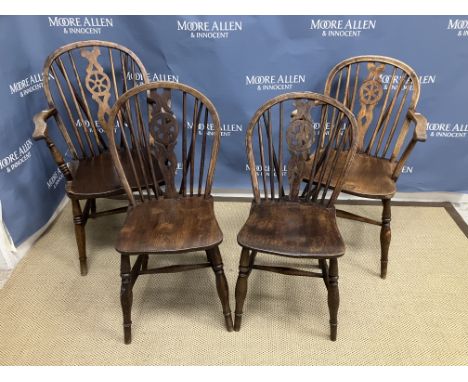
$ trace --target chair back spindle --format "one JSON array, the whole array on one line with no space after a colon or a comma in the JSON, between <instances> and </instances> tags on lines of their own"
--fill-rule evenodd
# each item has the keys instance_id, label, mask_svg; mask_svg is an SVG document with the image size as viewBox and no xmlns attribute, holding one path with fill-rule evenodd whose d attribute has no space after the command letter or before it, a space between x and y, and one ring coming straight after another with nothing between
<instances>
[{"instance_id":1,"label":"chair back spindle","mask_svg":"<svg viewBox=\"0 0 468 382\"><path fill-rule=\"evenodd\" d=\"M405 142L411 138L409 121L406 117L407 110L416 108L420 92L420 82L414 70L406 64L393 58L381 56L359 56L342 61L331 70L326 81L325 94L333 97L351 110L356 116L358 124L358 151L374 157L388 159L394 162L398 161Z\"/></svg>"},{"instance_id":2,"label":"chair back spindle","mask_svg":"<svg viewBox=\"0 0 468 382\"><path fill-rule=\"evenodd\" d=\"M343 105L332 98L314 93L305 92L283 94L268 101L258 109L248 126L246 141L247 153L252 180L255 201L284 199L292 201L311 202L331 207L338 196L343 182L343 177L357 148L357 122L352 113ZM313 181L304 184L303 176L307 173ZM289 121L285 120L285 115L291 115Z\"/></svg>"},{"instance_id":3,"label":"chair back spindle","mask_svg":"<svg viewBox=\"0 0 468 382\"><path fill-rule=\"evenodd\" d=\"M44 88L49 107L56 109L55 120L59 131L65 142L72 159L77 160L95 157L108 150L108 141L107 134L114 134L114 126L108 126L110 107L118 98L122 94L130 88L139 84L148 82L147 72L139 58L130 50L116 43L94 40L77 42L66 45L58 49L47 58L43 70ZM120 125L126 123L126 113L121 113L118 117L116 123Z\"/></svg>"},{"instance_id":4,"label":"chair back spindle","mask_svg":"<svg viewBox=\"0 0 468 382\"><path fill-rule=\"evenodd\" d=\"M131 204L162 198L176 198L196 196L210 197L216 160L218 152L221 132L219 116L214 106L207 97L195 89L183 84L168 82L156 82L135 87L121 96L111 110L109 124L114 125L120 114L125 114L129 120L124 124L117 124L120 133L110 140L111 153L123 185ZM124 169L117 153L119 135L123 137L123 149L131 164L130 168ZM157 183L156 168L160 170L162 182ZM132 191L130 184L136 184ZM145 103L150 107L142 107Z\"/></svg>"}]
</instances>

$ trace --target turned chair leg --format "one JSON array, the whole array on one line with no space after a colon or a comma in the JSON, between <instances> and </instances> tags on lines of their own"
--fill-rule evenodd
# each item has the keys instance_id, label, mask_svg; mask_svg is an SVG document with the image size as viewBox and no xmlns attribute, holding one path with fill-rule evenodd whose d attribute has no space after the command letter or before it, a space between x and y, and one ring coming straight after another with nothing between
<instances>
[{"instance_id":1,"label":"turned chair leg","mask_svg":"<svg viewBox=\"0 0 468 382\"><path fill-rule=\"evenodd\" d=\"M235 291L236 305L235 311L235 315L234 330L239 331L241 326L243 310L244 303L247 292L248 281L247 281L252 269L255 260L256 252L253 250L249 257L249 249L243 247L241 254L239 266L239 273Z\"/></svg>"},{"instance_id":2,"label":"turned chair leg","mask_svg":"<svg viewBox=\"0 0 468 382\"><path fill-rule=\"evenodd\" d=\"M121 255L121 288L120 297L123 315L124 340L125 344L131 344L131 327L132 323L131 318L131 312L133 299L130 258L129 255Z\"/></svg>"},{"instance_id":3,"label":"turned chair leg","mask_svg":"<svg viewBox=\"0 0 468 382\"><path fill-rule=\"evenodd\" d=\"M389 249L391 238L391 230L390 226L391 218L391 199L382 199L383 206L382 219L382 223L380 236L381 246L381 278L385 279L387 274L388 256Z\"/></svg>"},{"instance_id":4,"label":"turned chair leg","mask_svg":"<svg viewBox=\"0 0 468 382\"><path fill-rule=\"evenodd\" d=\"M72 199L72 205L73 217L75 232L75 236L77 244L80 264L81 275L84 276L88 273L86 253L86 247L85 224L86 224L79 201L75 199Z\"/></svg>"},{"instance_id":5,"label":"turned chair leg","mask_svg":"<svg viewBox=\"0 0 468 382\"><path fill-rule=\"evenodd\" d=\"M222 260L218 246L206 251L208 259L210 263L215 274L217 291L220 300L222 305L223 313L225 318L225 322L226 328L229 332L233 331L233 326L232 315L229 302L229 293L227 280L224 273Z\"/></svg>"},{"instance_id":6,"label":"turned chair leg","mask_svg":"<svg viewBox=\"0 0 468 382\"><path fill-rule=\"evenodd\" d=\"M339 305L339 300L338 277L338 263L337 259L330 259L330 265L328 271L328 303L330 315L330 338L332 341L336 341L337 335L337 316Z\"/></svg>"}]
</instances>

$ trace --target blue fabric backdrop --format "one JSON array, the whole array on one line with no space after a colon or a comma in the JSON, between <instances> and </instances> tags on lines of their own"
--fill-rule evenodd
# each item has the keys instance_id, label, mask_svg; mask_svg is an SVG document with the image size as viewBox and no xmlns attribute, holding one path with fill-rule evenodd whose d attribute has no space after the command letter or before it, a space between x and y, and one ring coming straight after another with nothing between
<instances>
[{"instance_id":1,"label":"blue fabric backdrop","mask_svg":"<svg viewBox=\"0 0 468 382\"><path fill-rule=\"evenodd\" d=\"M64 195L64 181L44 142L34 142L31 137L33 129L32 116L47 106L42 88L42 66L47 55L61 45L78 40L97 39L117 42L130 48L141 58L153 80L168 80L186 83L204 92L216 105L223 124L223 136L214 185L214 189L250 190L250 177L246 167L244 140L246 126L254 111L266 100L283 92L305 90L322 92L328 71L338 62L350 56L372 54L392 56L406 62L416 70L421 80L421 95L418 110L428 118L428 141L416 147L398 183L400 191L437 191L468 192L468 149L468 98L465 93L468 86L468 17L452 16L211 16L104 16L94 17L21 16L0 18L0 106L0 198L2 202L4 219L15 243L19 244L45 224Z\"/></svg>"}]
</instances>

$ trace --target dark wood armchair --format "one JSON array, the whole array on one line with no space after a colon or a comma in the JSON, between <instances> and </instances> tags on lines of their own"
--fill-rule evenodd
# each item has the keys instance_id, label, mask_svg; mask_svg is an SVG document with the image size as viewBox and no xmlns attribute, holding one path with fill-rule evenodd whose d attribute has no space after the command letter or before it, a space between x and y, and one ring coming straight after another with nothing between
<instances>
[{"instance_id":1,"label":"dark wood armchair","mask_svg":"<svg viewBox=\"0 0 468 382\"><path fill-rule=\"evenodd\" d=\"M224 238L215 217L211 192L215 166L219 148L221 129L218 114L211 101L198 91L186 85L167 82L159 82L139 86L125 93L112 108L109 122L112 126L121 112L129 116L127 125L119 124L118 133L111 138L111 153L130 204L126 220L116 242L116 249L121 255L121 301L123 313L125 343L131 343L131 323L132 289L139 275L177 272L211 267L215 274L218 294L221 301L227 330L232 332L233 326L229 302L228 287L218 246ZM155 268L148 268L148 255L158 257L164 254L178 257L180 253L206 251L208 261L204 263L179 265ZM123 147L130 161L130 166L124 166L118 147ZM155 169L159 165L165 186L158 185ZM132 267L130 259L132 255L137 257ZM152 107L144 107L148 98ZM136 192L131 186L132 182L137 184Z\"/></svg>"},{"instance_id":2,"label":"dark wood armchair","mask_svg":"<svg viewBox=\"0 0 468 382\"><path fill-rule=\"evenodd\" d=\"M238 235L238 243L242 247L236 291L235 330L240 330L244 302L247 290L247 281L252 269L256 269L290 275L322 278L328 290L328 302L330 313L331 340L337 340L337 315L339 302L338 281L338 258L345 253L345 246L337 226L334 206L349 165L357 147L357 123L352 113L340 103L329 97L314 93L286 93L272 99L259 108L251 120L247 129L246 144L254 196L249 217ZM257 252L294 258L318 259L321 272L255 264ZM302 179L307 159L313 156L312 164L307 175L313 182L303 183ZM297 109L289 123L286 119L293 109ZM332 179L335 183L332 189Z\"/></svg>"},{"instance_id":3,"label":"dark wood armchair","mask_svg":"<svg viewBox=\"0 0 468 382\"><path fill-rule=\"evenodd\" d=\"M381 226L380 240L381 244L381 278L385 278L387 274L388 255L391 237L391 199L397 191L396 183L408 158L417 142L426 141L426 118L416 112L420 91L420 83L415 71L405 63L392 58L380 56L358 56L342 61L331 70L326 81L325 94L330 96L341 102L356 114L358 125L358 150L342 187L343 192L365 198L380 199L383 205L382 220L378 221L337 209L337 216ZM311 157L306 165L308 169L313 162ZM309 179L306 169L304 179ZM339 158L338 162L344 162L345 158Z\"/></svg>"},{"instance_id":4,"label":"dark wood armchair","mask_svg":"<svg viewBox=\"0 0 468 382\"><path fill-rule=\"evenodd\" d=\"M87 274L86 244L85 227L88 219L110 214L126 211L126 207L104 211L96 212L96 199L114 196L124 193L114 168L108 148L108 135L114 135L114 127L107 128L110 106L125 91L141 82L148 83L146 70L137 56L127 48L115 43L91 40L72 43L57 49L46 60L43 71L44 89L48 104L48 109L34 115L35 130L32 137L37 140L45 140L56 163L66 179L66 191L72 202L76 238L82 276ZM118 119L118 123L125 123L126 116L123 112ZM129 158L123 155L122 160L125 166L129 166ZM80 205L80 201L85 201L84 206Z\"/></svg>"}]
</instances>

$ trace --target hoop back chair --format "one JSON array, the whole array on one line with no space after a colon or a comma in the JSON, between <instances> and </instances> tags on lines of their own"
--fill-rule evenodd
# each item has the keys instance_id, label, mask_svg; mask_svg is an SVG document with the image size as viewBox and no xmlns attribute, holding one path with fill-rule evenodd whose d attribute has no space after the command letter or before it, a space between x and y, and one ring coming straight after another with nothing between
<instances>
[{"instance_id":1,"label":"hoop back chair","mask_svg":"<svg viewBox=\"0 0 468 382\"><path fill-rule=\"evenodd\" d=\"M337 315L339 302L338 279L338 258L344 254L345 247L336 223L334 204L338 196L347 171L357 147L357 121L349 110L331 97L309 92L297 92L280 95L268 101L256 111L248 126L246 138L246 148L251 176L254 197L249 217L238 235L238 243L242 247L236 291L235 330L240 330L248 278L252 269L256 269L290 275L322 278L328 290L328 302L330 314L331 339L336 341L337 329ZM257 252L296 258L318 259L321 272L255 264ZM315 181L306 183L301 180L309 155L314 155L313 163L309 170L309 177ZM289 122L284 118L295 108L296 112ZM338 166L338 158L344 158L344 165ZM331 179L337 181L331 189Z\"/></svg>"},{"instance_id":2,"label":"hoop back chair","mask_svg":"<svg viewBox=\"0 0 468 382\"><path fill-rule=\"evenodd\" d=\"M118 126L120 133L111 139L111 153L130 204L126 220L116 242L116 249L121 255L121 300L124 322L124 343L131 343L131 320L132 288L139 275L186 271L210 266L215 273L218 294L221 301L227 329L232 332L233 326L229 304L228 287L218 246L224 238L215 217L211 191L221 132L219 116L214 106L208 98L198 91L186 85L168 82L157 82L133 88L118 99L111 112L110 125L114 124L119 114L125 112L129 116L128 124ZM154 268L148 269L148 255L174 254L205 250L208 261L204 263ZM117 137L123 141L123 147L128 154L133 150L138 155L129 157L132 165L125 168L119 155ZM155 167L159 166L164 182L163 186L157 185ZM131 188L131 179L135 179L137 186L136 192ZM129 259L132 255L138 256L132 267ZM151 105L144 105L148 98Z\"/></svg>"},{"instance_id":3,"label":"hoop back chair","mask_svg":"<svg viewBox=\"0 0 468 382\"><path fill-rule=\"evenodd\" d=\"M125 212L125 208L96 212L96 199L118 195L124 193L114 169L108 148L108 135L114 134L113 129L106 127L111 106L120 95L140 82L148 83L146 70L140 60L131 50L116 43L92 40L68 44L54 51L45 61L43 73L45 95L48 103L48 109L36 114L34 118L35 128L33 135L34 140L45 140L58 167L66 179L66 192L72 202L74 224L80 264L81 274L86 275L88 270L87 266L85 226L88 219L119 212ZM124 123L126 117L123 113L119 118L119 123ZM80 199L85 201L84 208L80 204ZM129 158L124 158L126 164Z\"/></svg>"},{"instance_id":4,"label":"hoop back chair","mask_svg":"<svg viewBox=\"0 0 468 382\"><path fill-rule=\"evenodd\" d=\"M420 93L420 82L414 70L406 64L393 58L381 56L359 56L347 59L336 65L329 73L325 87L325 94L330 96L341 102L356 115L358 124L358 151L351 165L350 170L342 188L342 192L366 198L382 200L383 207L382 220L378 221L337 209L337 216L381 226L380 240L381 244L381 278L385 278L387 274L388 255L391 237L391 199L397 191L396 183L408 158L417 142L426 141L426 118L415 111ZM313 163L309 160L308 167Z\"/></svg>"}]
</instances>

